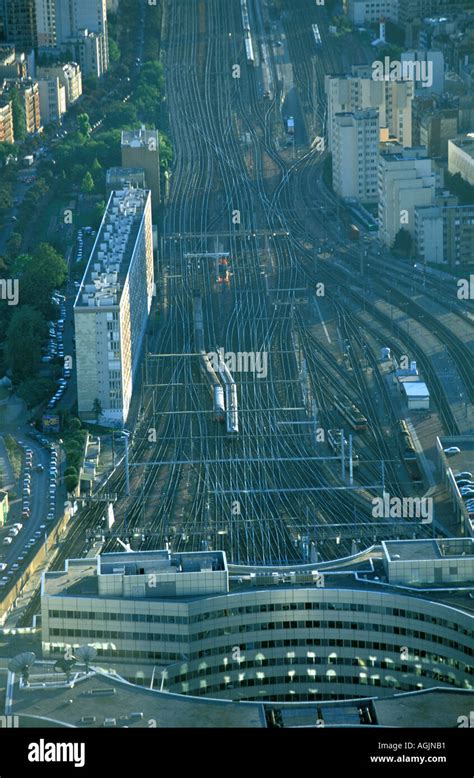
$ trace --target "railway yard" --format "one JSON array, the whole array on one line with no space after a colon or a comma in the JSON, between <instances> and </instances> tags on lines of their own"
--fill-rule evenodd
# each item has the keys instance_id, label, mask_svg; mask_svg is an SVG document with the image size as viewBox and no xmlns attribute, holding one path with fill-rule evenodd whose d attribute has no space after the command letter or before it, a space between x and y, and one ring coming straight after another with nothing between
<instances>
[{"instance_id":1,"label":"railway yard","mask_svg":"<svg viewBox=\"0 0 474 778\"><path fill-rule=\"evenodd\" d=\"M175 163L159 241L155 324L148 334L140 387L134 398L128 450L129 476L121 462L100 492L76 515L51 567L62 570L65 559L120 549L118 537L137 551L169 547L173 552L223 549L233 564L281 565L332 560L356 553L383 539L466 535L470 526L453 519L436 455L436 438L469 435L474 428L473 301L457 300L456 281L387 254L372 234L363 234L357 243L347 238L347 216L323 181L324 150L315 141L326 132L324 76L364 58L360 43L341 54L337 37L330 35L327 10L312 0L286 0L280 20L270 16L266 5L254 0L175 0L168 6L167 37L162 43L170 126L175 150ZM430 524L419 517L374 517L372 500L385 492L394 498L433 496L435 518ZM429 391L429 409L411 408L394 373L414 362ZM108 493L117 494L113 532L103 529ZM39 593L21 616L25 626L39 609ZM290 139L285 119L295 116L295 135Z\"/></svg>"}]
</instances>

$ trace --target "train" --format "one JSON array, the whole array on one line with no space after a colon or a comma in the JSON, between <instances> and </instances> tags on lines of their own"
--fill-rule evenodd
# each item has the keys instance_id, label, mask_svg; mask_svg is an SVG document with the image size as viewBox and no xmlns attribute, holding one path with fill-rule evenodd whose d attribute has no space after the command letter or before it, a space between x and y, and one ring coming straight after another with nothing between
<instances>
[{"instance_id":1,"label":"train","mask_svg":"<svg viewBox=\"0 0 474 778\"><path fill-rule=\"evenodd\" d=\"M217 367L206 352L204 346L204 324L201 293L197 290L193 294L194 339L196 350L198 354L200 372L203 376L210 392L213 404L213 415L215 420L219 422L226 422L226 430L228 434L233 435L239 433L238 400L236 383L227 365L219 357Z\"/></svg>"},{"instance_id":2,"label":"train","mask_svg":"<svg viewBox=\"0 0 474 778\"><path fill-rule=\"evenodd\" d=\"M322 41L318 25L313 23L312 28L313 34L316 46L318 47L322 45Z\"/></svg>"},{"instance_id":3,"label":"train","mask_svg":"<svg viewBox=\"0 0 474 778\"><path fill-rule=\"evenodd\" d=\"M194 336L196 349L199 353L199 368L208 386L213 402L213 412L215 420L221 422L225 421L225 412L224 391L220 381L204 348L204 328L203 323L202 300L200 294L195 292L193 297L194 319Z\"/></svg>"},{"instance_id":4,"label":"train","mask_svg":"<svg viewBox=\"0 0 474 778\"><path fill-rule=\"evenodd\" d=\"M368 425L367 419L355 404L345 396L341 397L336 396L334 399L335 406L354 430L359 431L366 430Z\"/></svg>"},{"instance_id":5,"label":"train","mask_svg":"<svg viewBox=\"0 0 474 778\"><path fill-rule=\"evenodd\" d=\"M241 12L245 46L247 63L254 65L255 63L255 57L252 40L250 22L247 4L247 0L241 0Z\"/></svg>"},{"instance_id":6,"label":"train","mask_svg":"<svg viewBox=\"0 0 474 778\"><path fill-rule=\"evenodd\" d=\"M342 437L341 430L337 429L328 429L328 443L333 452L341 459L341 441ZM344 438L345 469L349 469L349 446L348 441ZM354 468L359 466L359 455L352 448L352 459Z\"/></svg>"},{"instance_id":7,"label":"train","mask_svg":"<svg viewBox=\"0 0 474 778\"><path fill-rule=\"evenodd\" d=\"M416 451L411 434L405 420L400 420L399 425L399 429L404 461L405 460L417 460Z\"/></svg>"},{"instance_id":8,"label":"train","mask_svg":"<svg viewBox=\"0 0 474 778\"><path fill-rule=\"evenodd\" d=\"M223 360L219 358L218 371L220 376L225 386L226 420L226 429L228 434L237 434L239 431L238 404L237 389L235 381L229 369Z\"/></svg>"},{"instance_id":9,"label":"train","mask_svg":"<svg viewBox=\"0 0 474 778\"><path fill-rule=\"evenodd\" d=\"M399 431L402 454L403 461L406 467L412 481L416 483L421 483L423 479L418 460L416 451L411 433L405 420L399 420Z\"/></svg>"}]
</instances>

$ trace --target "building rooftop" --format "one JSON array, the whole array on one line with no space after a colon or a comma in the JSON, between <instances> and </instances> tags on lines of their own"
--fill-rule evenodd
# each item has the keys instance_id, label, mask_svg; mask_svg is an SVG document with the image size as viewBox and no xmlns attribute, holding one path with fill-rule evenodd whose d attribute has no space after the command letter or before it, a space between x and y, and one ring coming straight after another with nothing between
<instances>
[{"instance_id":1,"label":"building rooftop","mask_svg":"<svg viewBox=\"0 0 474 778\"><path fill-rule=\"evenodd\" d=\"M128 146L132 148L140 148L140 147L155 151L157 150L158 136L158 130L149 130L142 126L140 129L129 131L122 131L121 142L122 147L124 146Z\"/></svg>"},{"instance_id":2,"label":"building rooftop","mask_svg":"<svg viewBox=\"0 0 474 778\"><path fill-rule=\"evenodd\" d=\"M119 304L124 282L128 272L130 262L149 194L149 190L127 188L120 190L112 191L74 305L76 309L117 306Z\"/></svg>"},{"instance_id":3,"label":"building rooftop","mask_svg":"<svg viewBox=\"0 0 474 778\"><path fill-rule=\"evenodd\" d=\"M436 688L384 697L363 697L353 700L286 703L249 701L237 702L161 692L129 683L117 675L109 674L95 663L86 677L84 665L79 665L69 684L65 683L65 677L52 672L54 662L37 661L31 669L28 688L21 682L18 676L9 675L11 703L7 713L19 716L20 727L49 727L54 726L103 728L105 719L115 720L115 726L133 728L274 728L317 727L362 726L366 725L386 727L457 727L459 715L468 715L473 705L474 691L445 688Z\"/></svg>"},{"instance_id":4,"label":"building rooftop","mask_svg":"<svg viewBox=\"0 0 474 778\"><path fill-rule=\"evenodd\" d=\"M399 587L396 583L389 583L383 560L397 563L396 555L402 560L431 560L452 557L474 557L473 540L466 538L455 538L439 540L429 538L424 540L387 541L382 543L375 556L363 552L348 560L332 561L332 570L321 564L294 566L278 569L231 565L228 571L225 553L220 551L171 554L167 551L123 552L102 555L92 559L67 560L64 570L47 572L43 575L41 592L46 596L126 598L133 599L142 598L166 601L172 600L184 604L206 597L262 591L275 588L289 590L321 587L321 580L325 589L372 592L382 594L402 594L409 597L435 599L441 603L469 612L474 611L474 600L469 596L474 586L474 576L460 583L438 584L431 581ZM130 576L143 576L143 592L137 595L128 584ZM182 586L171 590L165 587L172 581L178 582L182 575ZM208 584L211 575L211 589L207 590L199 584L202 575ZM112 589L106 584L111 581L122 582L122 587ZM223 573L230 574L227 584L221 580ZM217 586L212 588L212 576L217 579Z\"/></svg>"},{"instance_id":5,"label":"building rooftop","mask_svg":"<svg viewBox=\"0 0 474 778\"><path fill-rule=\"evenodd\" d=\"M469 134L469 135L449 140L449 144L450 143L456 146L464 151L468 155L474 159L474 134Z\"/></svg>"},{"instance_id":6,"label":"building rooftop","mask_svg":"<svg viewBox=\"0 0 474 778\"><path fill-rule=\"evenodd\" d=\"M413 541L383 541L382 544L386 550L389 561L396 559L410 560L421 559L438 559L442 557L436 540L424 540L413 543Z\"/></svg>"},{"instance_id":7,"label":"building rooftop","mask_svg":"<svg viewBox=\"0 0 474 778\"><path fill-rule=\"evenodd\" d=\"M408 397L429 397L429 391L427 385L423 382L418 380L404 381L403 380L400 382L403 390Z\"/></svg>"}]
</instances>

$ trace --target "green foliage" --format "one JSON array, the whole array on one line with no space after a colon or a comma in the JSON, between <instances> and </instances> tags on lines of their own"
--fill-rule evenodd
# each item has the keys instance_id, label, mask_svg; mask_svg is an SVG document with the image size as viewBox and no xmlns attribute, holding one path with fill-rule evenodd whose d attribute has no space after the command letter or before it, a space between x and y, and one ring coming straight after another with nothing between
<instances>
[{"instance_id":1,"label":"green foliage","mask_svg":"<svg viewBox=\"0 0 474 778\"><path fill-rule=\"evenodd\" d=\"M41 243L32 254L24 254L17 256L12 265L11 273L13 277L19 278L20 284L20 299L21 305L30 305L42 312L45 316L49 316L51 308L51 295L54 289L62 287L67 277L67 266L61 255L49 244Z\"/></svg>"},{"instance_id":2,"label":"green foliage","mask_svg":"<svg viewBox=\"0 0 474 778\"><path fill-rule=\"evenodd\" d=\"M411 253L413 243L413 239L409 231L403 227L397 232L392 248L393 251L404 256L409 256Z\"/></svg>"},{"instance_id":3,"label":"green foliage","mask_svg":"<svg viewBox=\"0 0 474 778\"><path fill-rule=\"evenodd\" d=\"M451 193L457 196L462 205L470 204L474 204L474 186L470 185L465 179L463 179L460 173L452 174L446 172L445 177L445 184Z\"/></svg>"},{"instance_id":4,"label":"green foliage","mask_svg":"<svg viewBox=\"0 0 474 778\"><path fill-rule=\"evenodd\" d=\"M13 313L7 330L5 348L5 356L7 364L12 371L14 382L20 382L30 377L38 365L41 353L41 344L46 332L46 322L41 313L30 306L22 303Z\"/></svg>"},{"instance_id":5,"label":"green foliage","mask_svg":"<svg viewBox=\"0 0 474 778\"><path fill-rule=\"evenodd\" d=\"M24 140L27 134L26 127L26 120L23 100L17 88L15 87L9 91L9 95L12 105L13 125L14 137L16 142Z\"/></svg>"},{"instance_id":6,"label":"green foliage","mask_svg":"<svg viewBox=\"0 0 474 778\"><path fill-rule=\"evenodd\" d=\"M77 472L75 475L71 474L65 476L64 479L65 486L68 493L71 493L75 491L78 485L78 477Z\"/></svg>"},{"instance_id":7,"label":"green foliage","mask_svg":"<svg viewBox=\"0 0 474 778\"><path fill-rule=\"evenodd\" d=\"M51 378L33 377L22 381L17 388L16 392L19 397L24 400L29 409L36 407L46 400L50 398L54 392L56 388L55 382Z\"/></svg>"},{"instance_id":8,"label":"green foliage","mask_svg":"<svg viewBox=\"0 0 474 778\"><path fill-rule=\"evenodd\" d=\"M82 182L81 186L82 190L85 194L90 194L94 191L95 187L94 179L89 171L87 171L84 176Z\"/></svg>"},{"instance_id":9,"label":"green foliage","mask_svg":"<svg viewBox=\"0 0 474 778\"><path fill-rule=\"evenodd\" d=\"M173 157L173 150L170 142L168 138L164 133L160 132L159 136L160 165L163 170L168 170L171 165Z\"/></svg>"}]
</instances>

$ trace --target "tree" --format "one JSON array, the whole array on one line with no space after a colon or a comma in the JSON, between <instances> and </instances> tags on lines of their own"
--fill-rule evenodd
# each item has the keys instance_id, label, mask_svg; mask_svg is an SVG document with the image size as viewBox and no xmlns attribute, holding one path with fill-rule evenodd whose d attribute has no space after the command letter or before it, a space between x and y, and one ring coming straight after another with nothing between
<instances>
[{"instance_id":1,"label":"tree","mask_svg":"<svg viewBox=\"0 0 474 778\"><path fill-rule=\"evenodd\" d=\"M102 408L100 400L96 397L93 403L93 412L96 418L96 422L98 423L99 419L102 414Z\"/></svg>"},{"instance_id":2,"label":"tree","mask_svg":"<svg viewBox=\"0 0 474 778\"><path fill-rule=\"evenodd\" d=\"M120 60L120 52L119 48L117 44L113 39L109 37L109 58L111 63L114 64Z\"/></svg>"},{"instance_id":3,"label":"tree","mask_svg":"<svg viewBox=\"0 0 474 778\"><path fill-rule=\"evenodd\" d=\"M23 141L26 137L27 133L25 112L22 98L17 88L15 87L9 91L9 95L12 105L13 125L13 129L15 141Z\"/></svg>"},{"instance_id":4,"label":"tree","mask_svg":"<svg viewBox=\"0 0 474 778\"><path fill-rule=\"evenodd\" d=\"M55 382L48 378L31 377L23 381L17 388L17 395L24 400L28 408L34 408L47 399L51 397L55 389Z\"/></svg>"},{"instance_id":5,"label":"tree","mask_svg":"<svg viewBox=\"0 0 474 778\"><path fill-rule=\"evenodd\" d=\"M6 362L13 372L13 379L17 382L31 377L37 367L41 353L41 346L46 328L46 323L42 314L30 306L22 304L20 307L16 308L11 318L7 331L5 347ZM21 286L20 288L20 301L21 299Z\"/></svg>"},{"instance_id":6,"label":"tree","mask_svg":"<svg viewBox=\"0 0 474 778\"><path fill-rule=\"evenodd\" d=\"M83 177L81 186L82 190L85 194L91 194L94 190L95 186L93 177L88 170Z\"/></svg>"},{"instance_id":7,"label":"tree","mask_svg":"<svg viewBox=\"0 0 474 778\"><path fill-rule=\"evenodd\" d=\"M393 251L400 254L404 256L409 256L411 253L413 242L412 237L410 233L407 229L402 227L398 232L395 238L392 248Z\"/></svg>"},{"instance_id":8,"label":"tree","mask_svg":"<svg viewBox=\"0 0 474 778\"><path fill-rule=\"evenodd\" d=\"M32 254L24 254L17 256L12 265L11 275L20 279L20 287L21 303L41 310L44 315L49 315L51 307L51 294L53 290L62 286L67 278L67 266L61 255L49 244L41 243Z\"/></svg>"},{"instance_id":9,"label":"tree","mask_svg":"<svg viewBox=\"0 0 474 778\"><path fill-rule=\"evenodd\" d=\"M77 121L78 129L81 134L85 136L89 135L91 131L91 127L89 119L89 115L86 113L82 113L78 115Z\"/></svg>"}]
</instances>

